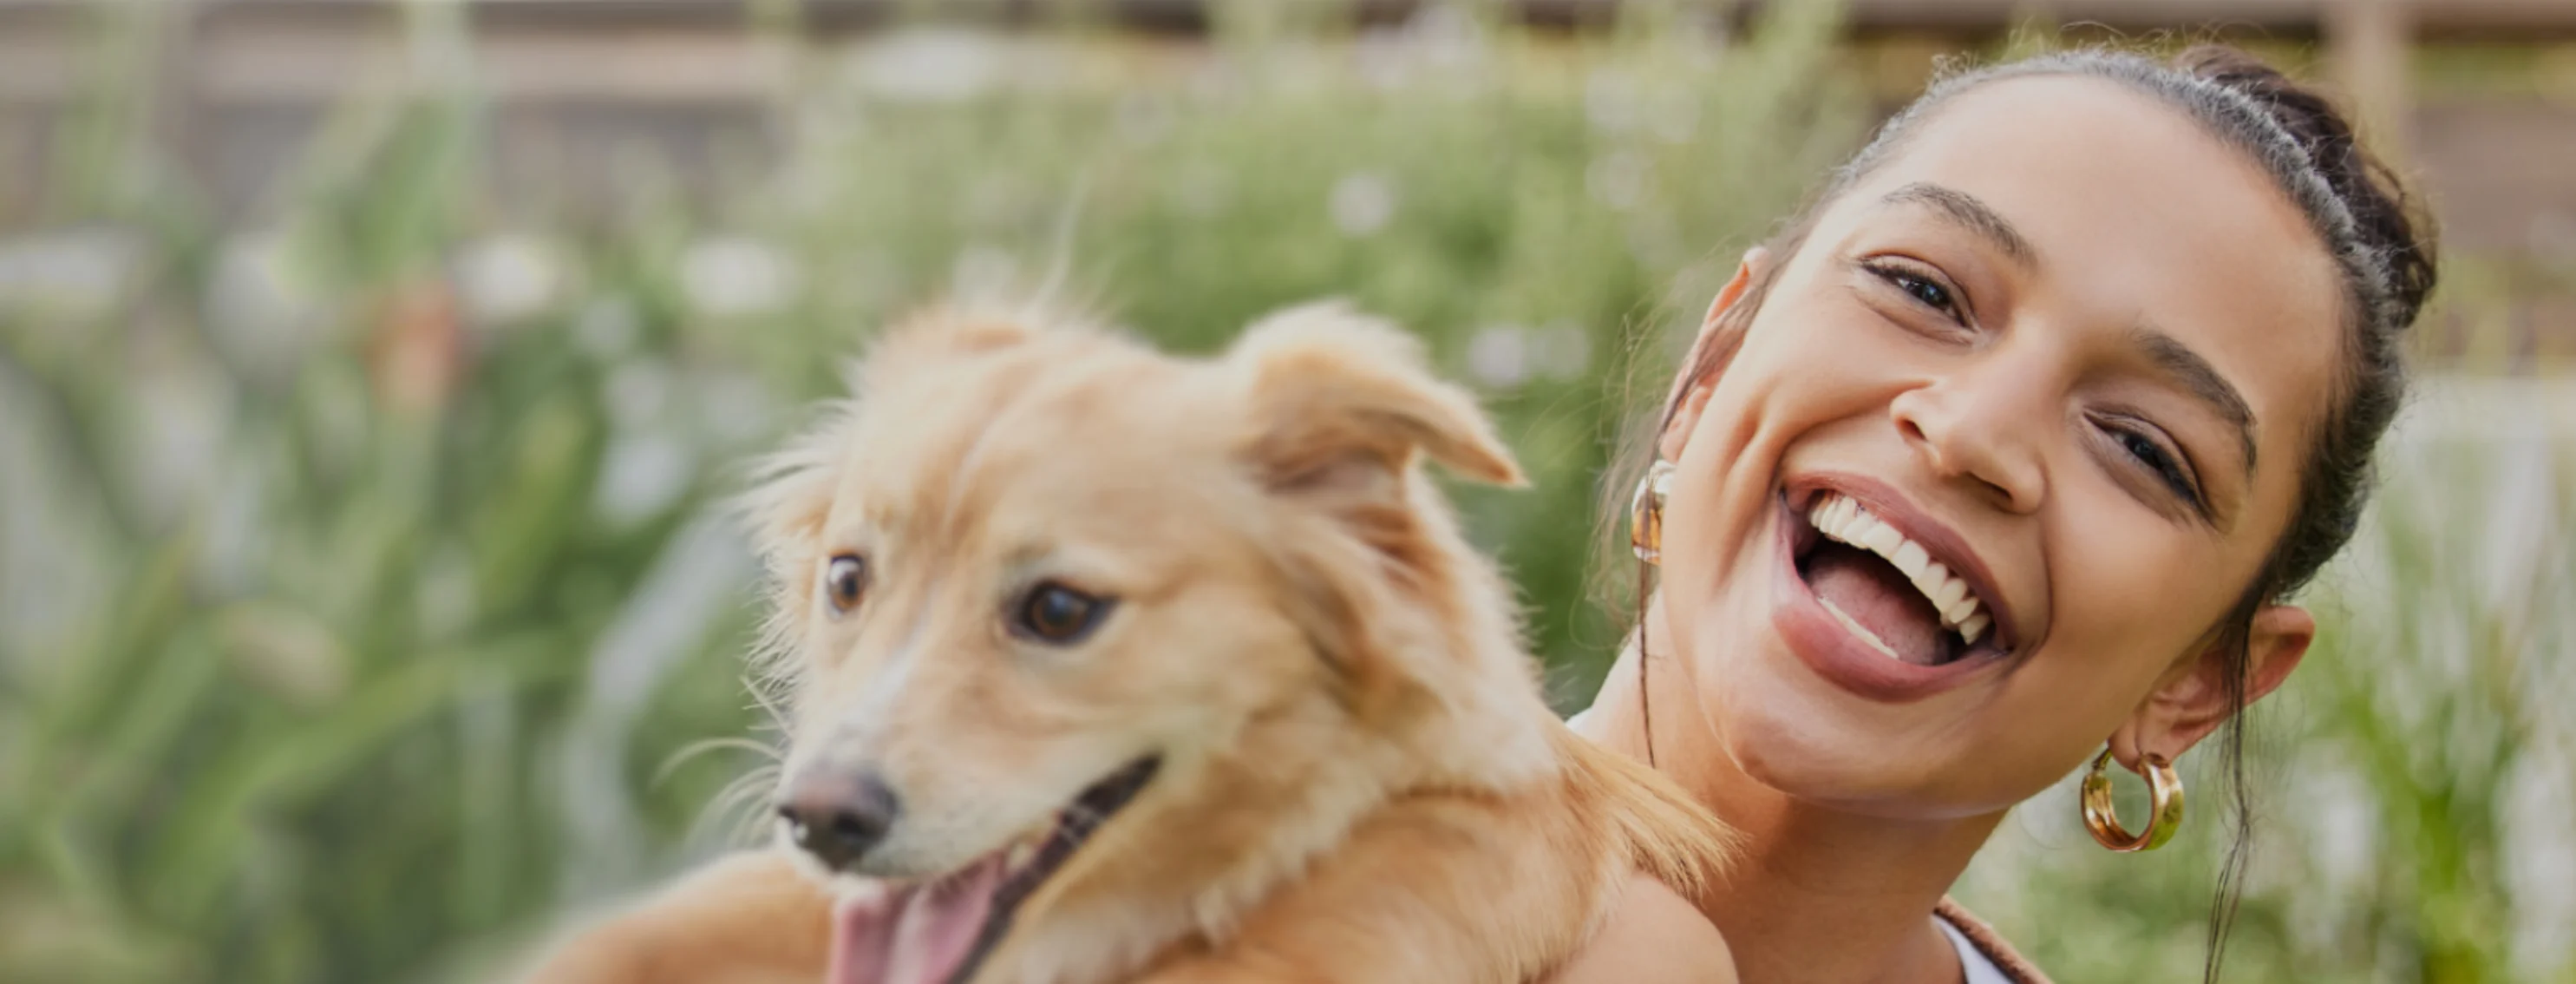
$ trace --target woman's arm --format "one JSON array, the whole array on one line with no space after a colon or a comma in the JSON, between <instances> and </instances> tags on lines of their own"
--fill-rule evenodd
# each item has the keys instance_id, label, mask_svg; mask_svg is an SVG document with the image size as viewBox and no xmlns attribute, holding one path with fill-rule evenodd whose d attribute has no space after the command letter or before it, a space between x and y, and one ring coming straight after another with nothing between
<instances>
[{"instance_id":1,"label":"woman's arm","mask_svg":"<svg viewBox=\"0 0 2576 984\"><path fill-rule=\"evenodd\" d=\"M1549 984L1733 984L1738 980L1727 944L1717 929L1690 903L1661 882L1642 873L1632 876L1603 927L1551 978Z\"/></svg>"}]
</instances>

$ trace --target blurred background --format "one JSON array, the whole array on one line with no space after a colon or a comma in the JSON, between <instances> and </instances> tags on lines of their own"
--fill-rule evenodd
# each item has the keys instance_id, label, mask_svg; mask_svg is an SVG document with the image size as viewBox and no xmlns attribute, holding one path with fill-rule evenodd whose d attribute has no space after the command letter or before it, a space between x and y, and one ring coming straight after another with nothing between
<instances>
[{"instance_id":1,"label":"blurred background","mask_svg":"<svg viewBox=\"0 0 2576 984\"><path fill-rule=\"evenodd\" d=\"M553 922L739 842L761 719L741 681L755 567L718 502L886 316L948 292L1026 289L1050 280L1167 345L1204 351L1271 306L1334 293L1402 319L1487 400L1535 482L1523 492L1462 491L1472 530L1521 583L1560 707L1583 704L1618 640L1592 574L1600 471L1733 259L1946 57L1993 58L2112 38L2159 49L2223 37L2341 90L2430 197L2445 229L2445 286L2416 339L2424 386L2387 450L2387 491L2352 551L2311 595L2328 628L2305 670L2255 715L2256 845L2227 977L2242 981L2576 981L2576 561L2576 0L1746 0L951 0L0 0L0 981L441 981L482 979ZM2186 767L2199 811L2174 848L2137 858L2099 851L2078 825L2070 783L2020 809L1959 890L2062 980L2197 980L2222 834L2214 775Z\"/></svg>"}]
</instances>

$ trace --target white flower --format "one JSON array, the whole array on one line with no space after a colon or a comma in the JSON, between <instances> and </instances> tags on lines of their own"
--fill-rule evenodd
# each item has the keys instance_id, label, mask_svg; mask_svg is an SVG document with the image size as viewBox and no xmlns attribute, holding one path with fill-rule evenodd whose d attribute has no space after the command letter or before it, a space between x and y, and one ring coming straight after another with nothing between
<instances>
[{"instance_id":1,"label":"white flower","mask_svg":"<svg viewBox=\"0 0 2576 984\"><path fill-rule=\"evenodd\" d=\"M992 90L1003 80L1009 59L1001 40L990 34L950 28L928 27L896 30L854 51L851 80L862 92L898 102L953 103L970 99Z\"/></svg>"},{"instance_id":2,"label":"white flower","mask_svg":"<svg viewBox=\"0 0 2576 984\"><path fill-rule=\"evenodd\" d=\"M328 325L323 294L310 274L295 259L286 237L276 232L254 232L230 238L219 249L205 301L209 335L238 364L265 373L281 373L298 362L304 350L319 342Z\"/></svg>"},{"instance_id":3,"label":"white flower","mask_svg":"<svg viewBox=\"0 0 2576 984\"><path fill-rule=\"evenodd\" d=\"M1587 371L1591 354L1591 339L1578 323L1570 320L1558 320L1533 332L1531 340L1536 362L1541 372L1554 379L1577 379Z\"/></svg>"},{"instance_id":4,"label":"white flower","mask_svg":"<svg viewBox=\"0 0 2576 984\"><path fill-rule=\"evenodd\" d=\"M0 244L0 309L36 312L36 321L87 321L106 315L124 292L140 262L140 248L134 237L123 230L99 227L34 236Z\"/></svg>"},{"instance_id":5,"label":"white flower","mask_svg":"<svg viewBox=\"0 0 2576 984\"><path fill-rule=\"evenodd\" d=\"M1380 173L1362 171L1344 175L1332 188L1329 199L1329 210L1334 223L1343 233L1354 238L1370 236L1381 230L1391 219L1397 204L1396 190L1392 182Z\"/></svg>"},{"instance_id":6,"label":"white flower","mask_svg":"<svg viewBox=\"0 0 2576 984\"><path fill-rule=\"evenodd\" d=\"M472 245L457 258L454 272L466 309L477 323L492 324L520 321L544 311L556 298L565 280L562 262L555 250L536 237L521 232L491 236Z\"/></svg>"},{"instance_id":7,"label":"white flower","mask_svg":"<svg viewBox=\"0 0 2576 984\"><path fill-rule=\"evenodd\" d=\"M1695 90L1679 86L1670 86L1661 90L1657 98L1651 100L1647 123L1652 133L1667 144L1686 144L1696 133L1700 122L1701 108Z\"/></svg>"},{"instance_id":8,"label":"white flower","mask_svg":"<svg viewBox=\"0 0 2576 984\"><path fill-rule=\"evenodd\" d=\"M1470 338L1467 353L1468 372L1482 383L1494 388L1510 388L1526 381L1531 373L1531 333L1522 326L1514 324L1498 324L1481 328Z\"/></svg>"},{"instance_id":9,"label":"white flower","mask_svg":"<svg viewBox=\"0 0 2576 984\"><path fill-rule=\"evenodd\" d=\"M1637 128L1645 116L1638 81L1618 68L1604 67L1596 69L1587 77L1585 85L1585 106L1587 119L1594 129L1605 134L1620 134Z\"/></svg>"},{"instance_id":10,"label":"white flower","mask_svg":"<svg viewBox=\"0 0 2576 984\"><path fill-rule=\"evenodd\" d=\"M722 446L736 447L749 445L770 437L784 410L759 379L746 373L717 370L694 374L695 386L690 414L697 434Z\"/></svg>"},{"instance_id":11,"label":"white flower","mask_svg":"<svg viewBox=\"0 0 2576 984\"><path fill-rule=\"evenodd\" d=\"M1404 33L1426 63L1444 68L1455 69L1474 65L1486 54L1488 43L1484 26L1460 3L1434 3L1423 6L1404 26Z\"/></svg>"},{"instance_id":12,"label":"white flower","mask_svg":"<svg viewBox=\"0 0 2576 984\"><path fill-rule=\"evenodd\" d=\"M115 445L133 498L148 515L160 520L173 519L210 493L220 473L236 406L236 393L231 378L219 371L196 345L166 336L137 339L123 368L127 397L124 440Z\"/></svg>"},{"instance_id":13,"label":"white flower","mask_svg":"<svg viewBox=\"0 0 2576 984\"><path fill-rule=\"evenodd\" d=\"M439 549L422 563L414 600L418 629L424 639L446 640L455 638L471 628L479 606L477 582L472 558L460 545L451 544Z\"/></svg>"},{"instance_id":14,"label":"white flower","mask_svg":"<svg viewBox=\"0 0 2576 984\"><path fill-rule=\"evenodd\" d=\"M1484 24L1465 2L1436 2L1420 5L1412 16L1396 26L1362 31L1349 46L1356 70L1370 85L1383 90L1400 90L1425 80L1470 79L1492 63L1492 45Z\"/></svg>"},{"instance_id":15,"label":"white flower","mask_svg":"<svg viewBox=\"0 0 2576 984\"><path fill-rule=\"evenodd\" d=\"M1162 141L1173 130L1178 115L1170 99L1159 93L1140 93L1123 95L1115 104L1115 125L1118 135L1127 142L1137 144L1152 144Z\"/></svg>"},{"instance_id":16,"label":"white flower","mask_svg":"<svg viewBox=\"0 0 2576 984\"><path fill-rule=\"evenodd\" d=\"M752 316L773 312L785 306L801 286L801 274L790 257L766 243L745 237L723 236L698 241L687 248L681 260L682 287L691 304L702 314L718 317Z\"/></svg>"},{"instance_id":17,"label":"white flower","mask_svg":"<svg viewBox=\"0 0 2576 984\"><path fill-rule=\"evenodd\" d=\"M612 419L623 427L643 427L662 418L675 390L676 374L658 360L647 359L628 362L610 373L603 390L603 401Z\"/></svg>"},{"instance_id":18,"label":"white flower","mask_svg":"<svg viewBox=\"0 0 2576 984\"><path fill-rule=\"evenodd\" d=\"M595 487L594 508L611 526L621 526L647 518L677 503L697 465L691 450L677 440L657 434L634 432L613 437L604 452L599 480Z\"/></svg>"},{"instance_id":19,"label":"white flower","mask_svg":"<svg viewBox=\"0 0 2576 984\"><path fill-rule=\"evenodd\" d=\"M1649 173L1649 164L1643 156L1633 151L1619 150L1595 158L1586 169L1586 184L1591 194L1605 205L1620 211L1630 210L1640 204Z\"/></svg>"},{"instance_id":20,"label":"white flower","mask_svg":"<svg viewBox=\"0 0 2576 984\"><path fill-rule=\"evenodd\" d=\"M640 334L639 316L632 302L623 297L607 296L594 299L582 308L573 320L573 337L583 350L602 360L614 359L625 354L633 348Z\"/></svg>"}]
</instances>

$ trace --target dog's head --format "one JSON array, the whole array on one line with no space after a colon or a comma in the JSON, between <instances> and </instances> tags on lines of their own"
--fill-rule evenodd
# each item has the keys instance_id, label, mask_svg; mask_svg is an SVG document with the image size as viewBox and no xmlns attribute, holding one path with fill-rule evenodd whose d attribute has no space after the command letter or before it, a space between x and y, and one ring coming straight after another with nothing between
<instances>
[{"instance_id":1,"label":"dog's head","mask_svg":"<svg viewBox=\"0 0 2576 984\"><path fill-rule=\"evenodd\" d=\"M946 968L875 975L962 980L1020 901L1082 863L1073 852L1098 830L1173 812L1212 769L1272 770L1289 779L1346 755L1376 783L1498 784L1520 780L1546 760L1504 584L1462 542L1416 460L1426 457L1472 479L1509 484L1520 476L1468 394L1431 377L1411 336L1335 305L1275 314L1215 360L1174 359L1102 330L1025 315L932 314L891 330L851 375L855 396L777 459L749 501L777 589L771 648L789 685L790 748L779 796L784 834L830 870L893 886L884 931L929 939L855 958Z\"/></svg>"}]
</instances>

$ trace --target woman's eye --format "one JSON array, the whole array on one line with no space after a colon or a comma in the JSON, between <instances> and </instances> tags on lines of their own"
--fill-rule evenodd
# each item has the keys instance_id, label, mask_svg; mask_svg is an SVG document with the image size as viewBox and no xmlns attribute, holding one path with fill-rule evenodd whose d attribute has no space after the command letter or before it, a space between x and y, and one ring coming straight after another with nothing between
<instances>
[{"instance_id":1,"label":"woman's eye","mask_svg":"<svg viewBox=\"0 0 2576 984\"><path fill-rule=\"evenodd\" d=\"M1013 632L1034 641L1055 645L1067 645L1080 641L1094 629L1114 604L1112 600L1092 595L1055 582L1041 582L1025 595L1009 615Z\"/></svg>"},{"instance_id":2,"label":"woman's eye","mask_svg":"<svg viewBox=\"0 0 2576 984\"><path fill-rule=\"evenodd\" d=\"M868 570L864 558L854 553L844 553L831 557L824 570L822 587L827 601L834 615L844 614L857 606L864 594L868 581Z\"/></svg>"},{"instance_id":3,"label":"woman's eye","mask_svg":"<svg viewBox=\"0 0 2576 984\"><path fill-rule=\"evenodd\" d=\"M2189 474L2171 453L2151 438L2134 430L2115 428L2111 431L2113 439L2127 453L2155 473L2160 480L2179 497L2196 508L2202 505L2198 491L2192 484Z\"/></svg>"},{"instance_id":4,"label":"woman's eye","mask_svg":"<svg viewBox=\"0 0 2576 984\"><path fill-rule=\"evenodd\" d=\"M1954 292L1949 286L1934 277L1907 267L1883 262L1868 264L1869 272L1898 289L1920 304L1950 316L1954 320L1961 320L1963 315Z\"/></svg>"}]
</instances>

